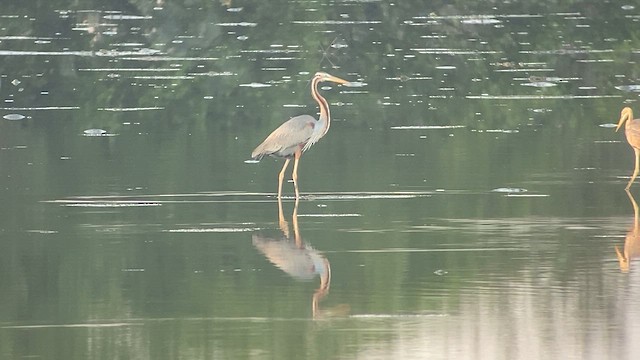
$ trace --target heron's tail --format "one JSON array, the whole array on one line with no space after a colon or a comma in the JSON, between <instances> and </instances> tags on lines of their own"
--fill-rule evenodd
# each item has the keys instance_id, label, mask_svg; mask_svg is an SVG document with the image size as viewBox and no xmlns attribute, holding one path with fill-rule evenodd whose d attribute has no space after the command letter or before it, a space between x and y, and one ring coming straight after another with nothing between
<instances>
[{"instance_id":1,"label":"heron's tail","mask_svg":"<svg viewBox=\"0 0 640 360\"><path fill-rule=\"evenodd\" d=\"M261 151L260 146L254 150L251 154L251 158L254 160L259 161L265 156L265 153Z\"/></svg>"},{"instance_id":2,"label":"heron's tail","mask_svg":"<svg viewBox=\"0 0 640 360\"><path fill-rule=\"evenodd\" d=\"M252 151L251 156L253 160L260 161L265 155L269 155L273 153L273 149L270 149L268 143L265 141L259 145Z\"/></svg>"},{"instance_id":3,"label":"heron's tail","mask_svg":"<svg viewBox=\"0 0 640 360\"><path fill-rule=\"evenodd\" d=\"M254 150L251 155L251 159L246 160L243 162L248 163L256 163L260 162L260 161L265 154L257 152Z\"/></svg>"}]
</instances>

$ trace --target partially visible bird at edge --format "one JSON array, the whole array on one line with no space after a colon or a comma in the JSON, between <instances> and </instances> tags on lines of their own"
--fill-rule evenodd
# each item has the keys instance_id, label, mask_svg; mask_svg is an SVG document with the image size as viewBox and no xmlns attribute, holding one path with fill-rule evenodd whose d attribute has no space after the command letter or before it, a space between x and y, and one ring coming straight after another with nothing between
<instances>
[{"instance_id":1,"label":"partially visible bird at edge","mask_svg":"<svg viewBox=\"0 0 640 360\"><path fill-rule=\"evenodd\" d=\"M633 149L635 153L635 168L630 180L625 189L628 190L631 186L638 174L640 169L640 119L633 119L633 110L629 107L624 107L621 112L619 121L615 131L618 131L625 123L625 132L626 138L629 144Z\"/></svg>"},{"instance_id":2,"label":"partially visible bird at edge","mask_svg":"<svg viewBox=\"0 0 640 360\"><path fill-rule=\"evenodd\" d=\"M263 142L254 149L251 155L253 159L260 160L263 156L267 155L284 158L285 161L278 177L278 198L281 198L282 192L282 186L285 172L292 158L294 161L292 176L294 186L296 199L299 199L299 193L297 172L299 160L302 154L326 134L329 129L331 120L329 105L325 98L320 95L318 91L318 84L322 82L332 82L345 85L349 84L350 82L324 72L317 72L313 77L311 81L311 95L318 104L320 111L319 120L309 115L300 115L289 119L272 132Z\"/></svg>"}]
</instances>

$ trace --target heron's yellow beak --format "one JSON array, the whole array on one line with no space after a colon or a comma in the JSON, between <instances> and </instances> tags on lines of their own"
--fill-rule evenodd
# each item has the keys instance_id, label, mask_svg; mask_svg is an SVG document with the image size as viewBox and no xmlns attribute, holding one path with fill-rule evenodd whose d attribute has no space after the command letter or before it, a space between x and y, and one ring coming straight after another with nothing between
<instances>
[{"instance_id":1,"label":"heron's yellow beak","mask_svg":"<svg viewBox=\"0 0 640 360\"><path fill-rule=\"evenodd\" d=\"M340 84L345 84L349 83L349 81L336 77L332 75L328 75L324 80L334 82Z\"/></svg>"},{"instance_id":2,"label":"heron's yellow beak","mask_svg":"<svg viewBox=\"0 0 640 360\"><path fill-rule=\"evenodd\" d=\"M623 114L619 120L619 122L616 127L616 132L621 128L626 119L626 114Z\"/></svg>"},{"instance_id":3,"label":"heron's yellow beak","mask_svg":"<svg viewBox=\"0 0 640 360\"><path fill-rule=\"evenodd\" d=\"M616 253L619 263L619 265L621 272L625 273L629 272L630 265L628 260L624 255L619 249L616 245L615 248Z\"/></svg>"}]
</instances>

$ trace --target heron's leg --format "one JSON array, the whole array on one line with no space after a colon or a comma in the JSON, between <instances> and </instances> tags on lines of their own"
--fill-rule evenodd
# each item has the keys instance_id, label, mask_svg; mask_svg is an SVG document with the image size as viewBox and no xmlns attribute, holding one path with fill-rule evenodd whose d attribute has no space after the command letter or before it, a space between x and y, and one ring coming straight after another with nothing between
<instances>
[{"instance_id":1,"label":"heron's leg","mask_svg":"<svg viewBox=\"0 0 640 360\"><path fill-rule=\"evenodd\" d=\"M298 221L298 210L299 198L296 197L293 210L292 217L293 226L294 234L294 238L295 244L297 248L302 249L304 248L304 244L301 238L299 230Z\"/></svg>"},{"instance_id":2,"label":"heron's leg","mask_svg":"<svg viewBox=\"0 0 640 360\"><path fill-rule=\"evenodd\" d=\"M284 235L286 239L290 238L289 228L288 223L285 219L283 213L282 201L281 198L277 198L278 204L278 212L279 226Z\"/></svg>"},{"instance_id":3,"label":"heron's leg","mask_svg":"<svg viewBox=\"0 0 640 360\"><path fill-rule=\"evenodd\" d=\"M629 189L638 174L640 170L640 149L638 149L634 147L635 157L635 166L634 171L630 180L625 189Z\"/></svg>"},{"instance_id":4,"label":"heron's leg","mask_svg":"<svg viewBox=\"0 0 640 360\"><path fill-rule=\"evenodd\" d=\"M297 180L297 172L298 164L301 153L299 151L295 153L293 170L292 172L292 176L294 184L296 199L300 198L299 197L299 192Z\"/></svg>"},{"instance_id":5,"label":"heron's leg","mask_svg":"<svg viewBox=\"0 0 640 360\"><path fill-rule=\"evenodd\" d=\"M279 179L278 192L278 199L282 198L281 197L283 180L284 180L285 172L286 168L287 168L290 161L291 160L287 158L285 161L281 171L278 178Z\"/></svg>"},{"instance_id":6,"label":"heron's leg","mask_svg":"<svg viewBox=\"0 0 640 360\"><path fill-rule=\"evenodd\" d=\"M632 206L634 210L634 231L637 232L640 228L640 219L639 214L640 216L640 210L637 203L634 198L630 191L627 188L625 191L627 195L631 202Z\"/></svg>"}]
</instances>

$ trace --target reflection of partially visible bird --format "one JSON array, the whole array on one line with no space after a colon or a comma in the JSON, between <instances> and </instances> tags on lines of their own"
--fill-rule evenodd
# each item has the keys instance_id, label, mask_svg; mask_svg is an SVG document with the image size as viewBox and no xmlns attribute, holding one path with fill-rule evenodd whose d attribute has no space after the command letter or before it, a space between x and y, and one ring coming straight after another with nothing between
<instances>
[{"instance_id":1,"label":"reflection of partially visible bird","mask_svg":"<svg viewBox=\"0 0 640 360\"><path fill-rule=\"evenodd\" d=\"M628 142L635 152L635 167L632 176L625 189L629 190L640 169L640 119L633 119L633 110L629 107L625 107L621 112L619 121L617 126L616 131L626 122L625 127L625 134Z\"/></svg>"},{"instance_id":2,"label":"reflection of partially visible bird","mask_svg":"<svg viewBox=\"0 0 640 360\"><path fill-rule=\"evenodd\" d=\"M631 202L634 212L634 222L633 226L626 235L623 250L621 251L618 246L614 246L619 263L620 270L625 273L629 271L632 259L640 256L640 229L639 210L636 202L631 193L627 190L626 192Z\"/></svg>"},{"instance_id":3,"label":"reflection of partially visible bird","mask_svg":"<svg viewBox=\"0 0 640 360\"><path fill-rule=\"evenodd\" d=\"M322 72L317 72L311 80L311 90L312 96L319 106L320 110L320 115L318 120L309 115L302 115L294 117L285 122L271 133L262 143L253 150L251 157L255 159L261 159L263 156L268 155L285 158L285 162L279 175L278 198L281 198L282 187L285 171L291 159L294 158L294 163L292 175L295 190L296 198L299 198L299 193L297 181L297 172L298 162L302 154L327 133L330 126L330 115L329 104L319 93L317 88L319 83L327 81L343 84L348 84L349 82L326 73Z\"/></svg>"}]
</instances>

